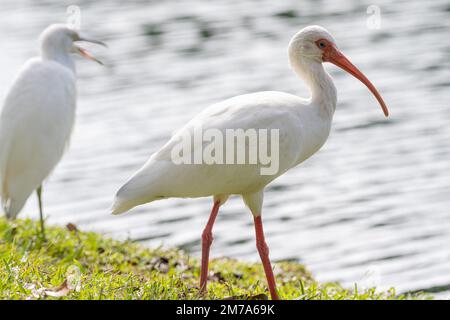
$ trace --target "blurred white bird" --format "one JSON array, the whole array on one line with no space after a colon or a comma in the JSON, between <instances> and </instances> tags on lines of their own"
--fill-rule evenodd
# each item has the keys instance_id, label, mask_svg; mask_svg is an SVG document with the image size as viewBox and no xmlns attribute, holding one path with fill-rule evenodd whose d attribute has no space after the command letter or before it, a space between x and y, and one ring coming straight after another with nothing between
<instances>
[{"instance_id":1,"label":"blurred white bird","mask_svg":"<svg viewBox=\"0 0 450 320\"><path fill-rule=\"evenodd\" d=\"M45 238L41 196L42 190L42 184L60 160L69 141L74 123L76 103L76 79L75 66L71 53L77 53L88 59L101 63L85 50L77 46L73 42L84 41L105 45L102 42L83 38L77 32L62 24L54 24L46 28L40 36L40 56L28 60L20 70L6 96L0 117L0 192L3 208L8 219L14 219L23 207L31 193L36 190L38 195L42 237Z\"/></svg>"},{"instance_id":2,"label":"blurred white bird","mask_svg":"<svg viewBox=\"0 0 450 320\"><path fill-rule=\"evenodd\" d=\"M124 184L117 193L112 209L112 214L118 214L145 203L160 199L174 197L196 197L213 196L214 202L210 217L202 235L202 261L200 281L200 290L205 292L208 273L209 248L212 242L212 229L220 206L233 194L241 195L254 217L257 248L263 264L272 299L279 299L262 227L261 212L263 200L263 191L266 185L291 168L301 163L318 151L328 138L337 100L336 90L331 77L324 69L322 62L330 62L345 70L363 82L377 98L386 116L388 111L381 97L375 88L369 81L338 49L333 38L324 28L317 26L309 26L297 33L291 40L288 50L290 63L295 73L305 81L311 92L311 98L305 99L282 92L260 92L238 96L211 106L199 114L170 139L168 143L150 157L147 163ZM196 127L201 127L204 132L209 129L219 130L225 137L227 129L254 129L279 130L279 171L273 175L260 175L262 165L236 164L175 164L172 160L172 152L183 136L194 136ZM190 151L195 152L194 145ZM205 141L204 146L210 143Z\"/></svg>"}]
</instances>

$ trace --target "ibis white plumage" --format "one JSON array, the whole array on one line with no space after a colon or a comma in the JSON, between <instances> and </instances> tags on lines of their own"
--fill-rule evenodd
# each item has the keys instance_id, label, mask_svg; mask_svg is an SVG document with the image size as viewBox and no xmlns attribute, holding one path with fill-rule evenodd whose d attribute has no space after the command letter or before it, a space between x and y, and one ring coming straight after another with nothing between
<instances>
[{"instance_id":1,"label":"ibis white plumage","mask_svg":"<svg viewBox=\"0 0 450 320\"><path fill-rule=\"evenodd\" d=\"M220 207L230 195L241 195L253 215L256 234L256 245L263 264L272 299L278 299L275 281L269 257L269 252L264 236L261 217L264 189L266 185L285 172L304 161L318 151L328 138L337 100L336 89L330 76L323 67L323 62L330 62L345 70L363 82L374 95L379 102L385 115L388 116L388 110L379 93L366 77L339 51L332 36L324 28L317 26L309 26L298 32L291 40L288 50L290 64L295 73L306 82L311 92L311 97L307 99L281 92L266 91L238 96L210 106L187 124L177 133L158 151L151 156L147 163L130 178L118 191L112 209L112 214L119 214L139 205L160 199L174 197L196 197L213 196L213 207L207 224L202 235L202 260L200 282L200 290L205 292L207 283L209 252L212 241L212 228ZM260 175L261 165L219 164L174 164L171 153L181 136L193 136L196 126L201 126L203 130L214 129L224 132L228 129L279 129L279 171L273 175Z\"/></svg>"},{"instance_id":2,"label":"ibis white plumage","mask_svg":"<svg viewBox=\"0 0 450 320\"><path fill-rule=\"evenodd\" d=\"M38 195L42 234L45 238L41 196L42 184L60 160L70 139L75 117L76 99L77 101L75 65L71 53L77 53L89 59L99 62L85 50L73 43L80 41L86 41L104 45L102 42L83 38L74 30L62 24L55 24L46 28L40 36L40 55L27 61L20 70L6 96L0 116L0 193L3 208L8 219L14 219L23 207L32 192L36 190Z\"/></svg>"}]
</instances>

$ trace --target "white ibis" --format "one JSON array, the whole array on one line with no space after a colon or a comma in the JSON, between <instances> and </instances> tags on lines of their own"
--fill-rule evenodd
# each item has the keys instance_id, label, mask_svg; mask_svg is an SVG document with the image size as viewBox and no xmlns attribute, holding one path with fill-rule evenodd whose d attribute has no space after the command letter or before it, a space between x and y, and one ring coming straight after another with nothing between
<instances>
[{"instance_id":1,"label":"white ibis","mask_svg":"<svg viewBox=\"0 0 450 320\"><path fill-rule=\"evenodd\" d=\"M324 28L317 26L310 26L303 29L292 38L288 50L290 63L295 73L305 81L311 92L311 98L307 99L281 92L268 91L248 94L235 97L210 106L189 122L158 151L152 155L142 168L133 175L118 191L112 209L112 214L119 214L139 205L161 199L175 197L198 197L213 196L213 207L208 221L202 233L202 255L200 285L200 290L205 293L208 273L209 250L213 239L212 232L213 226L220 207L230 195L241 195L245 203L253 215L256 234L256 244L264 269L272 299L278 299L275 280L269 258L269 250L265 240L261 218L263 199L263 192L266 185L291 168L301 163L318 151L325 142L329 134L337 100L336 89L330 76L323 67L323 62L330 62L350 73L364 83L375 96L380 104L385 115L388 116L388 110L381 96L372 84L339 50L333 38ZM262 175L260 170L263 165L231 164L175 164L171 154L178 144L181 137L194 135L194 129L199 126L204 130L213 129L223 132L230 128L279 130L279 170L274 175Z\"/></svg>"},{"instance_id":2,"label":"white ibis","mask_svg":"<svg viewBox=\"0 0 450 320\"><path fill-rule=\"evenodd\" d=\"M0 192L3 208L8 219L14 219L20 211L31 194L35 189L38 195L42 237L45 239L45 235L41 196L42 190L42 184L60 160L69 142L74 122L76 103L76 80L75 65L70 53L77 53L86 58L101 63L85 50L77 46L73 42L84 41L105 45L102 42L83 38L77 32L62 24L54 24L46 28L40 36L40 56L28 60L21 68L6 96L0 118Z\"/></svg>"}]
</instances>

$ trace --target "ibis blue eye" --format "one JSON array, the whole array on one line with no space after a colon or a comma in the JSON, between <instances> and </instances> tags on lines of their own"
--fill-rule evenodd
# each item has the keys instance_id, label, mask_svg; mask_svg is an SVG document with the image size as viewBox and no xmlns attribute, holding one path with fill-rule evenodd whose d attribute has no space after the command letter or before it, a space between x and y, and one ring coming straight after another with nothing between
<instances>
[{"instance_id":1,"label":"ibis blue eye","mask_svg":"<svg viewBox=\"0 0 450 320\"><path fill-rule=\"evenodd\" d=\"M326 43L324 42L319 42L319 46L322 48L325 48L326 47Z\"/></svg>"}]
</instances>

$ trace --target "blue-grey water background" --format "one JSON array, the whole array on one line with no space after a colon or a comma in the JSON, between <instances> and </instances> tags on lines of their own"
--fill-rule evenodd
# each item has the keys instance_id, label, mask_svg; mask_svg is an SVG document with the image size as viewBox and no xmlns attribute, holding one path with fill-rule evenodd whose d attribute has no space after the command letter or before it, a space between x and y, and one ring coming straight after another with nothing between
<instances>
[{"instance_id":1,"label":"blue-grey water background","mask_svg":"<svg viewBox=\"0 0 450 320\"><path fill-rule=\"evenodd\" d=\"M320 281L340 281L348 287L356 282L361 286L397 287L400 291L423 289L440 292L440 297L447 297L450 287L450 50L450 5L448 1L277 1L205 1L197 0L175 1L20 1L4 0L2 4L0 78L2 99L20 64L37 53L37 36L49 23L67 21L66 5L80 5L82 30L88 35L107 41L109 50L89 45L90 50L105 61L106 68L78 58L79 91L78 118L70 148L44 188L45 206L49 224L76 223L80 229L99 231L114 237L135 239L151 246L179 246L198 256L201 231L208 218L211 199L175 199L151 203L122 216L112 216L107 213L116 189L183 124L208 105L235 95L263 90L277 90L308 96L306 85L295 76L288 66L286 49L291 36L305 25L319 24L331 31L341 49L376 85L390 108L391 118L385 119L375 99L359 81L332 66L328 66L337 86L339 101L330 138L318 154L278 179L267 188L263 214L272 260L291 259L305 263ZM258 261L251 216L239 198L234 197L223 208L216 223L212 257L229 256ZM381 29L367 29L367 6L377 4L381 10ZM38 217L34 196L28 203L23 216Z\"/></svg>"}]
</instances>

